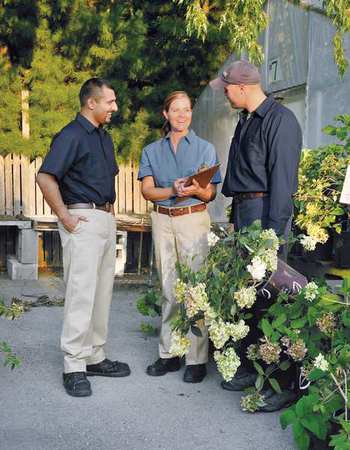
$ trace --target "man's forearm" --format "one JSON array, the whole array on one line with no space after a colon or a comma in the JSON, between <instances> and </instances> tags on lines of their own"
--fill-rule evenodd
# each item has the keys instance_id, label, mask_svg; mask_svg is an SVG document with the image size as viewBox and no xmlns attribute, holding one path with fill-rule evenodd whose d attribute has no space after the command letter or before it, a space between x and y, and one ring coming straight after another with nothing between
<instances>
[{"instance_id":1,"label":"man's forearm","mask_svg":"<svg viewBox=\"0 0 350 450\"><path fill-rule=\"evenodd\" d=\"M54 176L49 174L43 173L38 173L36 180L39 186L46 201L51 208L60 220L69 213L62 199L58 184Z\"/></svg>"}]
</instances>

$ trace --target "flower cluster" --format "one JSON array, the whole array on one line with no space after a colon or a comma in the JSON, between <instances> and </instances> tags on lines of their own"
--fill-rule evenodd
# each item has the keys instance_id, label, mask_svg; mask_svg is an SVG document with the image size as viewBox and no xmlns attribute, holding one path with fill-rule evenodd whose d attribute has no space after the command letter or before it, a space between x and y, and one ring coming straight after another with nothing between
<instances>
[{"instance_id":1,"label":"flower cluster","mask_svg":"<svg viewBox=\"0 0 350 450\"><path fill-rule=\"evenodd\" d=\"M285 351L285 353L289 356L295 361L302 361L305 357L308 351L306 347L305 343L302 339L298 339L293 343L289 342Z\"/></svg>"},{"instance_id":2,"label":"flower cluster","mask_svg":"<svg viewBox=\"0 0 350 450\"><path fill-rule=\"evenodd\" d=\"M322 315L316 322L316 324L320 330L322 332L327 335L330 335L335 331L336 327L336 322L334 314L331 312Z\"/></svg>"},{"instance_id":3,"label":"flower cluster","mask_svg":"<svg viewBox=\"0 0 350 450\"><path fill-rule=\"evenodd\" d=\"M301 244L306 251L311 251L315 250L317 243L318 243L316 239L310 236L304 235L302 235L300 241Z\"/></svg>"},{"instance_id":4,"label":"flower cluster","mask_svg":"<svg viewBox=\"0 0 350 450\"><path fill-rule=\"evenodd\" d=\"M314 282L309 282L304 288L304 295L305 299L311 302L316 299L317 296L319 291L318 290L318 285Z\"/></svg>"},{"instance_id":5,"label":"flower cluster","mask_svg":"<svg viewBox=\"0 0 350 450\"><path fill-rule=\"evenodd\" d=\"M266 270L270 272L273 272L277 270L278 261L277 252L275 249L267 249L260 255L259 256L261 260L265 265L266 266Z\"/></svg>"},{"instance_id":6,"label":"flower cluster","mask_svg":"<svg viewBox=\"0 0 350 450\"><path fill-rule=\"evenodd\" d=\"M265 263L263 261L260 256L255 256L247 267L248 272L250 273L253 279L253 280L260 281L265 277L266 272L267 268Z\"/></svg>"},{"instance_id":7,"label":"flower cluster","mask_svg":"<svg viewBox=\"0 0 350 450\"><path fill-rule=\"evenodd\" d=\"M274 230L272 229L267 229L262 231L260 236L262 240L267 241L269 241L271 248L272 249L276 252L278 251L279 247L279 240Z\"/></svg>"},{"instance_id":8,"label":"flower cluster","mask_svg":"<svg viewBox=\"0 0 350 450\"><path fill-rule=\"evenodd\" d=\"M215 246L216 243L220 240L219 236L218 236L213 232L209 232L208 235L208 243L209 247L211 247Z\"/></svg>"},{"instance_id":9,"label":"flower cluster","mask_svg":"<svg viewBox=\"0 0 350 450\"><path fill-rule=\"evenodd\" d=\"M237 370L240 365L240 360L235 351L232 347L227 347L223 352L217 351L214 352L214 360L216 361L218 369L225 381L230 381L235 375Z\"/></svg>"},{"instance_id":10,"label":"flower cluster","mask_svg":"<svg viewBox=\"0 0 350 450\"><path fill-rule=\"evenodd\" d=\"M329 369L329 365L327 361L324 356L320 353L319 354L315 359L314 362L314 367L319 369L323 371L327 371Z\"/></svg>"},{"instance_id":11,"label":"flower cluster","mask_svg":"<svg viewBox=\"0 0 350 450\"><path fill-rule=\"evenodd\" d=\"M208 298L205 289L206 287L204 283L200 283L195 286L190 286L187 290L185 297L185 303L187 314L190 318L194 316L201 311L205 310L208 303Z\"/></svg>"},{"instance_id":12,"label":"flower cluster","mask_svg":"<svg viewBox=\"0 0 350 450\"><path fill-rule=\"evenodd\" d=\"M274 343L270 342L267 338L262 338L261 340L262 344L259 345L259 354L261 359L267 364L278 363L281 350L280 346L276 343Z\"/></svg>"},{"instance_id":13,"label":"flower cluster","mask_svg":"<svg viewBox=\"0 0 350 450\"><path fill-rule=\"evenodd\" d=\"M173 356L177 356L181 357L185 355L189 350L191 342L187 336L183 336L179 331L173 330L171 336L171 341L170 352Z\"/></svg>"},{"instance_id":14,"label":"flower cluster","mask_svg":"<svg viewBox=\"0 0 350 450\"><path fill-rule=\"evenodd\" d=\"M221 318L217 321L212 321L209 327L209 335L216 349L221 349L230 338L235 342L239 340L244 338L249 332L249 328L242 319L238 323L224 322Z\"/></svg>"},{"instance_id":15,"label":"flower cluster","mask_svg":"<svg viewBox=\"0 0 350 450\"><path fill-rule=\"evenodd\" d=\"M246 353L246 355L248 359L254 361L260 358L259 349L258 345L256 344L252 344L248 346Z\"/></svg>"},{"instance_id":16,"label":"flower cluster","mask_svg":"<svg viewBox=\"0 0 350 450\"><path fill-rule=\"evenodd\" d=\"M248 412L254 413L266 404L264 400L264 396L258 391L255 391L255 392L242 397L240 403L242 410Z\"/></svg>"},{"instance_id":17,"label":"flower cluster","mask_svg":"<svg viewBox=\"0 0 350 450\"><path fill-rule=\"evenodd\" d=\"M256 289L253 287L249 287L247 288L242 288L234 293L234 299L239 307L242 308L251 308L255 302L256 300Z\"/></svg>"}]
</instances>

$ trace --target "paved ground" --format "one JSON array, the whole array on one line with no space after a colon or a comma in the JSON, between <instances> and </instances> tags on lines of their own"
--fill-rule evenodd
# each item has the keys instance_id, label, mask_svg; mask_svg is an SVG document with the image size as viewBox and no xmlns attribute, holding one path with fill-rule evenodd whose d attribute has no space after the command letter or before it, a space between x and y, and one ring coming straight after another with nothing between
<instances>
[{"instance_id":1,"label":"paved ground","mask_svg":"<svg viewBox=\"0 0 350 450\"><path fill-rule=\"evenodd\" d=\"M142 287L116 286L112 305L108 348L108 356L128 362L132 370L131 376L123 379L92 378L93 397L78 399L65 395L61 382L62 359L59 347L59 338L63 311L61 307L46 307L34 308L16 321L10 322L0 318L0 339L9 341L23 362L21 367L13 371L0 366L0 450L174 450L295 450L291 433L281 430L277 414L246 414L241 411L239 405L240 394L224 392L219 385L220 379L214 365L210 364L208 377L200 384L191 385L182 382L183 371L156 378L148 377L145 373L145 366L157 357L157 337L145 338L139 330L141 318L135 308L135 301ZM39 294L58 298L63 296L63 283L58 277L44 277L38 282L12 282L3 275L0 279L0 295L7 298L13 296L35 299Z\"/></svg>"}]
</instances>

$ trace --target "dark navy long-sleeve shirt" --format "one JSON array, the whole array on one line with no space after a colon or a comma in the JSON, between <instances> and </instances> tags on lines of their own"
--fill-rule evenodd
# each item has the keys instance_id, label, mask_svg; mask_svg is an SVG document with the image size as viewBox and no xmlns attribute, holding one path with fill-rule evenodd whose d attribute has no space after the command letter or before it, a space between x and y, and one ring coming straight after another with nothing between
<instances>
[{"instance_id":1,"label":"dark navy long-sleeve shirt","mask_svg":"<svg viewBox=\"0 0 350 450\"><path fill-rule=\"evenodd\" d=\"M226 197L230 197L237 193L256 192L266 192L269 196L270 202L268 227L274 229L279 235L283 234L286 225L293 212L293 203L292 196L297 190L298 179L297 175L302 145L302 132L299 124L293 112L279 103L272 97L267 97L259 107L249 116L246 110L242 112L233 137L230 148L227 170L222 192Z\"/></svg>"}]
</instances>

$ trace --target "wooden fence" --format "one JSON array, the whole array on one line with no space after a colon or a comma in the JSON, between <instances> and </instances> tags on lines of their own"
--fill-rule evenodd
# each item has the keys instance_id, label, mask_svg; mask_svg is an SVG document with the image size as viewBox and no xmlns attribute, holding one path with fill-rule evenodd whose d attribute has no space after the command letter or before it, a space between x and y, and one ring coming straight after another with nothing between
<instances>
[{"instance_id":1,"label":"wooden fence","mask_svg":"<svg viewBox=\"0 0 350 450\"><path fill-rule=\"evenodd\" d=\"M34 180L42 162L42 158L37 158L31 162L27 157L14 154L9 154L5 157L0 156L0 216L15 216L21 214L30 218L53 217L51 209L43 198L42 193ZM116 214L146 214L150 208L150 202L146 202L141 195L140 183L137 179L138 166L131 162L120 166L120 171L118 177L116 177L116 187L117 197L115 205Z\"/></svg>"}]
</instances>

